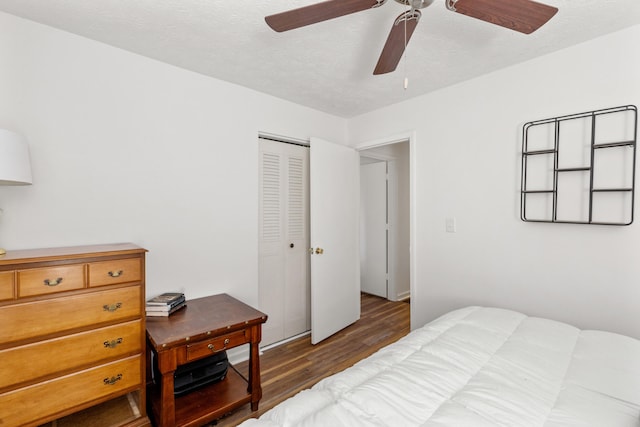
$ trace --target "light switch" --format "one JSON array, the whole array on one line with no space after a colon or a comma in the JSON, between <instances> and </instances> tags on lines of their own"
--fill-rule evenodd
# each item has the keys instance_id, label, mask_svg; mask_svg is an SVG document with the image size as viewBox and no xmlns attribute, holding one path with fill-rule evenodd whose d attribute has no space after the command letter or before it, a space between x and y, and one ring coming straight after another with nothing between
<instances>
[{"instance_id":1,"label":"light switch","mask_svg":"<svg viewBox=\"0 0 640 427\"><path fill-rule=\"evenodd\" d=\"M445 223L446 221L446 228L445 226L446 232L452 233L455 233L456 231L456 218L454 217L447 217Z\"/></svg>"}]
</instances>

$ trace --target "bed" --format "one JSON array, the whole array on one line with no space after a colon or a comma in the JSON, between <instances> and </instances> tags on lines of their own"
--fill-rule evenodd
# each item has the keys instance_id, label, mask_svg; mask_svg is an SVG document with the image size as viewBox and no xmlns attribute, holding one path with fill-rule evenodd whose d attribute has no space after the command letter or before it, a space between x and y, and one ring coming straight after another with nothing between
<instances>
[{"instance_id":1,"label":"bed","mask_svg":"<svg viewBox=\"0 0 640 427\"><path fill-rule=\"evenodd\" d=\"M581 330L567 324L542 318L529 317L517 312L496 308L468 307L448 313L343 371L325 379L281 403L258 418L245 421L241 427L367 426L483 427L508 426L572 427L577 426L610 427L640 427L640 341L626 336L600 331Z\"/></svg>"}]
</instances>

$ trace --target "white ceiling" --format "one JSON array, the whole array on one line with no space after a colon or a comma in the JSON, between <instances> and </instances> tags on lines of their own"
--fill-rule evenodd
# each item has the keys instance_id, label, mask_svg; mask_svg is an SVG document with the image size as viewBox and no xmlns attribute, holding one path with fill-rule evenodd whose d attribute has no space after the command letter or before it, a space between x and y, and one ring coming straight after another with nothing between
<instances>
[{"instance_id":1,"label":"white ceiling","mask_svg":"<svg viewBox=\"0 0 640 427\"><path fill-rule=\"evenodd\" d=\"M558 14L532 35L525 35L448 11L443 0L438 0L422 11L423 15L396 72L374 77L372 73L394 19L407 7L390 0L380 8L365 11L283 33L276 33L264 23L264 16L319 2L312 0L0 0L0 10L168 63L253 89L339 116L348 118L419 95L640 23L640 0L539 0L560 9ZM402 89L405 75L409 78L408 90Z\"/></svg>"}]
</instances>

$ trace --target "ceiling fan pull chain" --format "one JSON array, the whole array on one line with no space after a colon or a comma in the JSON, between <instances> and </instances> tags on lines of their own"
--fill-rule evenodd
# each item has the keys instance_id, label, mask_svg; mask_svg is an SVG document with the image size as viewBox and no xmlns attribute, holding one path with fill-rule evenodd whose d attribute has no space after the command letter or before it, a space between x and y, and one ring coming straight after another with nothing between
<instances>
[{"instance_id":1,"label":"ceiling fan pull chain","mask_svg":"<svg viewBox=\"0 0 640 427\"><path fill-rule=\"evenodd\" d=\"M405 75L403 85L405 91L407 90L408 86L407 65L407 54L406 50L407 44L407 19L405 19L404 22L404 53L403 51L404 57L404 73ZM411 8L408 4L407 13L411 13Z\"/></svg>"}]
</instances>

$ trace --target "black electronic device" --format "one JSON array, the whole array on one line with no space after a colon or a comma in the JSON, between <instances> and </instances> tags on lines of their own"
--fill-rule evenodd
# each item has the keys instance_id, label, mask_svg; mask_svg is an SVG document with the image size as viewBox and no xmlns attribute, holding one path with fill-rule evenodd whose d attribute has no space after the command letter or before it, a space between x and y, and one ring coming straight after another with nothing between
<instances>
[{"instance_id":1,"label":"black electronic device","mask_svg":"<svg viewBox=\"0 0 640 427\"><path fill-rule=\"evenodd\" d=\"M225 350L207 357L179 366L174 373L174 396L181 396L202 386L224 380L227 373L229 364L226 352ZM157 383L157 379L161 378L157 365L157 360L154 353L152 353L153 363L153 382Z\"/></svg>"}]
</instances>

